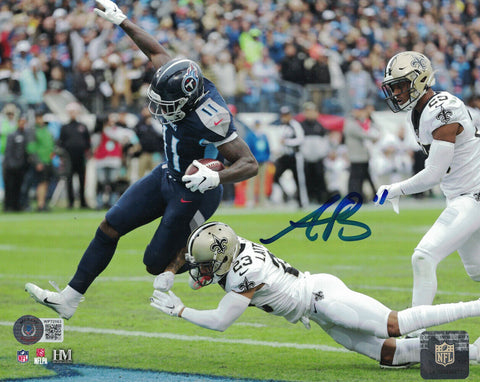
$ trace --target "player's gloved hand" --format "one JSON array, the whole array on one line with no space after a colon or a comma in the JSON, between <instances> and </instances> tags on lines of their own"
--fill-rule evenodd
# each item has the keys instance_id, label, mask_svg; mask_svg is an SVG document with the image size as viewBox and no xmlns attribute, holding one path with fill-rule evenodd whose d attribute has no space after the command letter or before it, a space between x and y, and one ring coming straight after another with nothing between
<instances>
[{"instance_id":1,"label":"player's gloved hand","mask_svg":"<svg viewBox=\"0 0 480 382\"><path fill-rule=\"evenodd\" d=\"M154 289L158 290L162 292L166 292L171 289L174 283L174 277L175 277L174 273L170 271L166 271L156 276L154 280L153 285Z\"/></svg>"},{"instance_id":2,"label":"player's gloved hand","mask_svg":"<svg viewBox=\"0 0 480 382\"><path fill-rule=\"evenodd\" d=\"M171 316L178 317L180 313L183 309L185 307L180 298L175 295L172 291L169 291L168 294L155 290L152 297L150 299L150 305L155 308Z\"/></svg>"},{"instance_id":3,"label":"player's gloved hand","mask_svg":"<svg viewBox=\"0 0 480 382\"><path fill-rule=\"evenodd\" d=\"M194 192L198 190L199 192L203 193L208 190L216 188L220 183L219 175L218 172L212 170L207 167L196 160L194 160L193 165L199 169L195 174L189 175L185 175L182 177L182 181L185 182L185 186L190 189L190 191Z\"/></svg>"},{"instance_id":4,"label":"player's gloved hand","mask_svg":"<svg viewBox=\"0 0 480 382\"><path fill-rule=\"evenodd\" d=\"M119 26L126 18L126 16L114 2L110 0L95 0L98 4L104 8L104 10L99 9L95 7L94 11L97 15L102 17L107 20Z\"/></svg>"},{"instance_id":5,"label":"player's gloved hand","mask_svg":"<svg viewBox=\"0 0 480 382\"><path fill-rule=\"evenodd\" d=\"M302 316L300 319L300 320L307 330L310 330L311 328L310 321L308 317L306 316Z\"/></svg>"},{"instance_id":6,"label":"player's gloved hand","mask_svg":"<svg viewBox=\"0 0 480 382\"><path fill-rule=\"evenodd\" d=\"M392 207L397 214L399 213L399 198L403 193L398 182L390 185L383 185L379 187L375 196L373 200L376 205L383 205L386 199L387 200L392 203Z\"/></svg>"}]
</instances>

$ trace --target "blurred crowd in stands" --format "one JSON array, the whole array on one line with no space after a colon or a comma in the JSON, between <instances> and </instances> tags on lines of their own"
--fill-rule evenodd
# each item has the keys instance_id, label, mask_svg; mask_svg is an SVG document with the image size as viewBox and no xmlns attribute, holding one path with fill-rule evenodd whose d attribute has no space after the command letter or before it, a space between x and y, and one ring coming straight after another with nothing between
<instances>
[{"instance_id":1,"label":"blurred crowd in stands","mask_svg":"<svg viewBox=\"0 0 480 382\"><path fill-rule=\"evenodd\" d=\"M411 173L423 162L414 145L404 144L406 134L401 126L392 134L382 134L382 125L364 121L376 111L386 110L380 87L387 59L401 50L419 50L431 59L436 75L435 90L447 90L475 107L480 91L480 1L426 0L421 1L391 0L184 0L122 1L118 3L126 15L155 37L176 56L186 56L199 62L206 77L213 80L226 100L239 113L273 113L279 120L266 122L259 118L238 126L243 135L250 134L251 146L259 139L259 161L265 164L260 186L246 185L244 204L266 203L291 193L288 186L283 186L279 174L285 170L293 175L297 203L322 202L334 192L346 192L364 181L378 186L379 176ZM4 177L18 172L7 166L9 134L15 133L14 143L25 139L23 178L19 200L10 201L12 183L17 190L19 180L5 179L4 210L30 209L28 193L35 189L35 209L48 210L48 201L56 198L64 185L67 196L67 207L74 207L77 195L80 208L89 206L84 196L86 163L93 161L95 165L95 205L100 208L110 205L127 185L161 160L161 127L151 119L145 107L145 93L155 69L122 31L93 13L94 1L44 0L3 0L0 5L0 148ZM268 154L267 126L283 126L278 138L286 143L293 133L302 135L291 150L283 143L284 152L270 150ZM55 118L56 108L65 91L74 96L64 119ZM343 120L339 129L323 123L321 115L336 115ZM354 144L350 136L357 124L363 133ZM77 116L83 112L95 116L90 125ZM232 202L240 191L226 189L226 199ZM344 181L341 175L353 168L355 175ZM287 128L289 115L301 125ZM401 159L390 159L399 150ZM268 196L254 197L259 192ZM116 158L107 158L114 151ZM45 126L51 137L43 132Z\"/></svg>"}]
</instances>

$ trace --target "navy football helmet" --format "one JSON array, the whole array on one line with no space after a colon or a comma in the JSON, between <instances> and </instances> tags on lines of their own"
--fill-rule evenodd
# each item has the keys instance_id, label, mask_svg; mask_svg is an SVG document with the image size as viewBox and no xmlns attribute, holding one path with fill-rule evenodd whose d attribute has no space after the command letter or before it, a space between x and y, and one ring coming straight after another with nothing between
<instances>
[{"instance_id":1,"label":"navy football helmet","mask_svg":"<svg viewBox=\"0 0 480 382\"><path fill-rule=\"evenodd\" d=\"M147 92L147 96L149 100L149 109L153 117L157 119L160 117L169 122L176 122L184 118L187 112L194 108L198 99L204 95L204 82L202 73L200 67L194 62L188 59L175 59L170 61L157 70L152 80L149 88Z\"/></svg>"}]
</instances>

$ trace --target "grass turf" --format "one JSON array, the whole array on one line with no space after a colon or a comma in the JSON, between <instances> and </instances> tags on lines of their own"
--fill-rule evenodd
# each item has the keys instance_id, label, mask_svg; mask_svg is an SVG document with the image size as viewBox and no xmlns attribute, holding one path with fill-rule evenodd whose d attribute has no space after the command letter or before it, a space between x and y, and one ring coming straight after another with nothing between
<instances>
[{"instance_id":1,"label":"grass turf","mask_svg":"<svg viewBox=\"0 0 480 382\"><path fill-rule=\"evenodd\" d=\"M74 363L115 367L204 374L243 378L297 381L421 381L419 365L407 370L380 370L376 361L355 353L265 346L259 344L214 342L218 340L242 340L321 345L341 348L315 324L309 332L301 324L293 325L285 320L252 308L224 333L213 332L162 314L149 306L153 277L146 274L142 261L143 251L159 222L142 227L122 238L112 262L91 287L74 317L65 323L67 327L64 344L40 343L30 346L22 345L15 340L10 323L27 313L44 319L56 316L46 308L36 303L22 290L25 282L33 282L43 287L50 287L47 280L55 280L62 288L70 279L103 214L97 212L81 211L57 211L49 214L5 214L0 216L0 293L2 305L0 316L0 379L46 376L53 372L31 362L22 365L16 361L16 351L25 348L33 359L36 347L45 347L48 357L54 348L72 349ZM345 227L344 235L359 235L364 229L335 223L327 242L321 239L325 224L313 228L312 234L319 233L319 239L312 241L307 239L304 228L295 229L268 246L277 256L303 271L332 273L339 277L352 289L370 295L393 309L400 310L410 306L412 275L410 257L414 247L439 214L439 209L404 209L399 216L387 209L366 207L349 219L366 223L372 231L371 237L358 241L341 241L338 235L339 229ZM240 235L255 241L272 236L288 226L290 220L300 220L306 212L252 213L221 208L214 217L231 225ZM438 266L438 292L435 304L478 299L478 285L468 278L458 257L455 253ZM224 292L216 285L197 291L189 290L186 275L180 275L173 289L186 305L200 309L215 308ZM435 329L467 330L472 343L480 334L480 317L441 326ZM168 333L177 335L208 337L202 340L194 337L190 340L148 337L148 333ZM480 366L471 365L469 380L480 380ZM115 334L95 333L92 329L108 329L120 331ZM331 207L321 218L332 215ZM78 328L90 328L83 332Z\"/></svg>"}]
</instances>

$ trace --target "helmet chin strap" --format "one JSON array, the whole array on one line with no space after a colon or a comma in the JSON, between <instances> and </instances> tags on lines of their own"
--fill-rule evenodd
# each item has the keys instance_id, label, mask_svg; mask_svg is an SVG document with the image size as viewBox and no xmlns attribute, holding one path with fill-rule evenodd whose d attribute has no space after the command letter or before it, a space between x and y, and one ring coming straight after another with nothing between
<instances>
[{"instance_id":1,"label":"helmet chin strap","mask_svg":"<svg viewBox=\"0 0 480 382\"><path fill-rule=\"evenodd\" d=\"M409 111L415 108L416 104L418 103L419 99L423 97L423 95L425 95L428 89L428 87L426 87L419 95L416 99L416 100L410 102L408 106L405 107L404 110Z\"/></svg>"}]
</instances>

